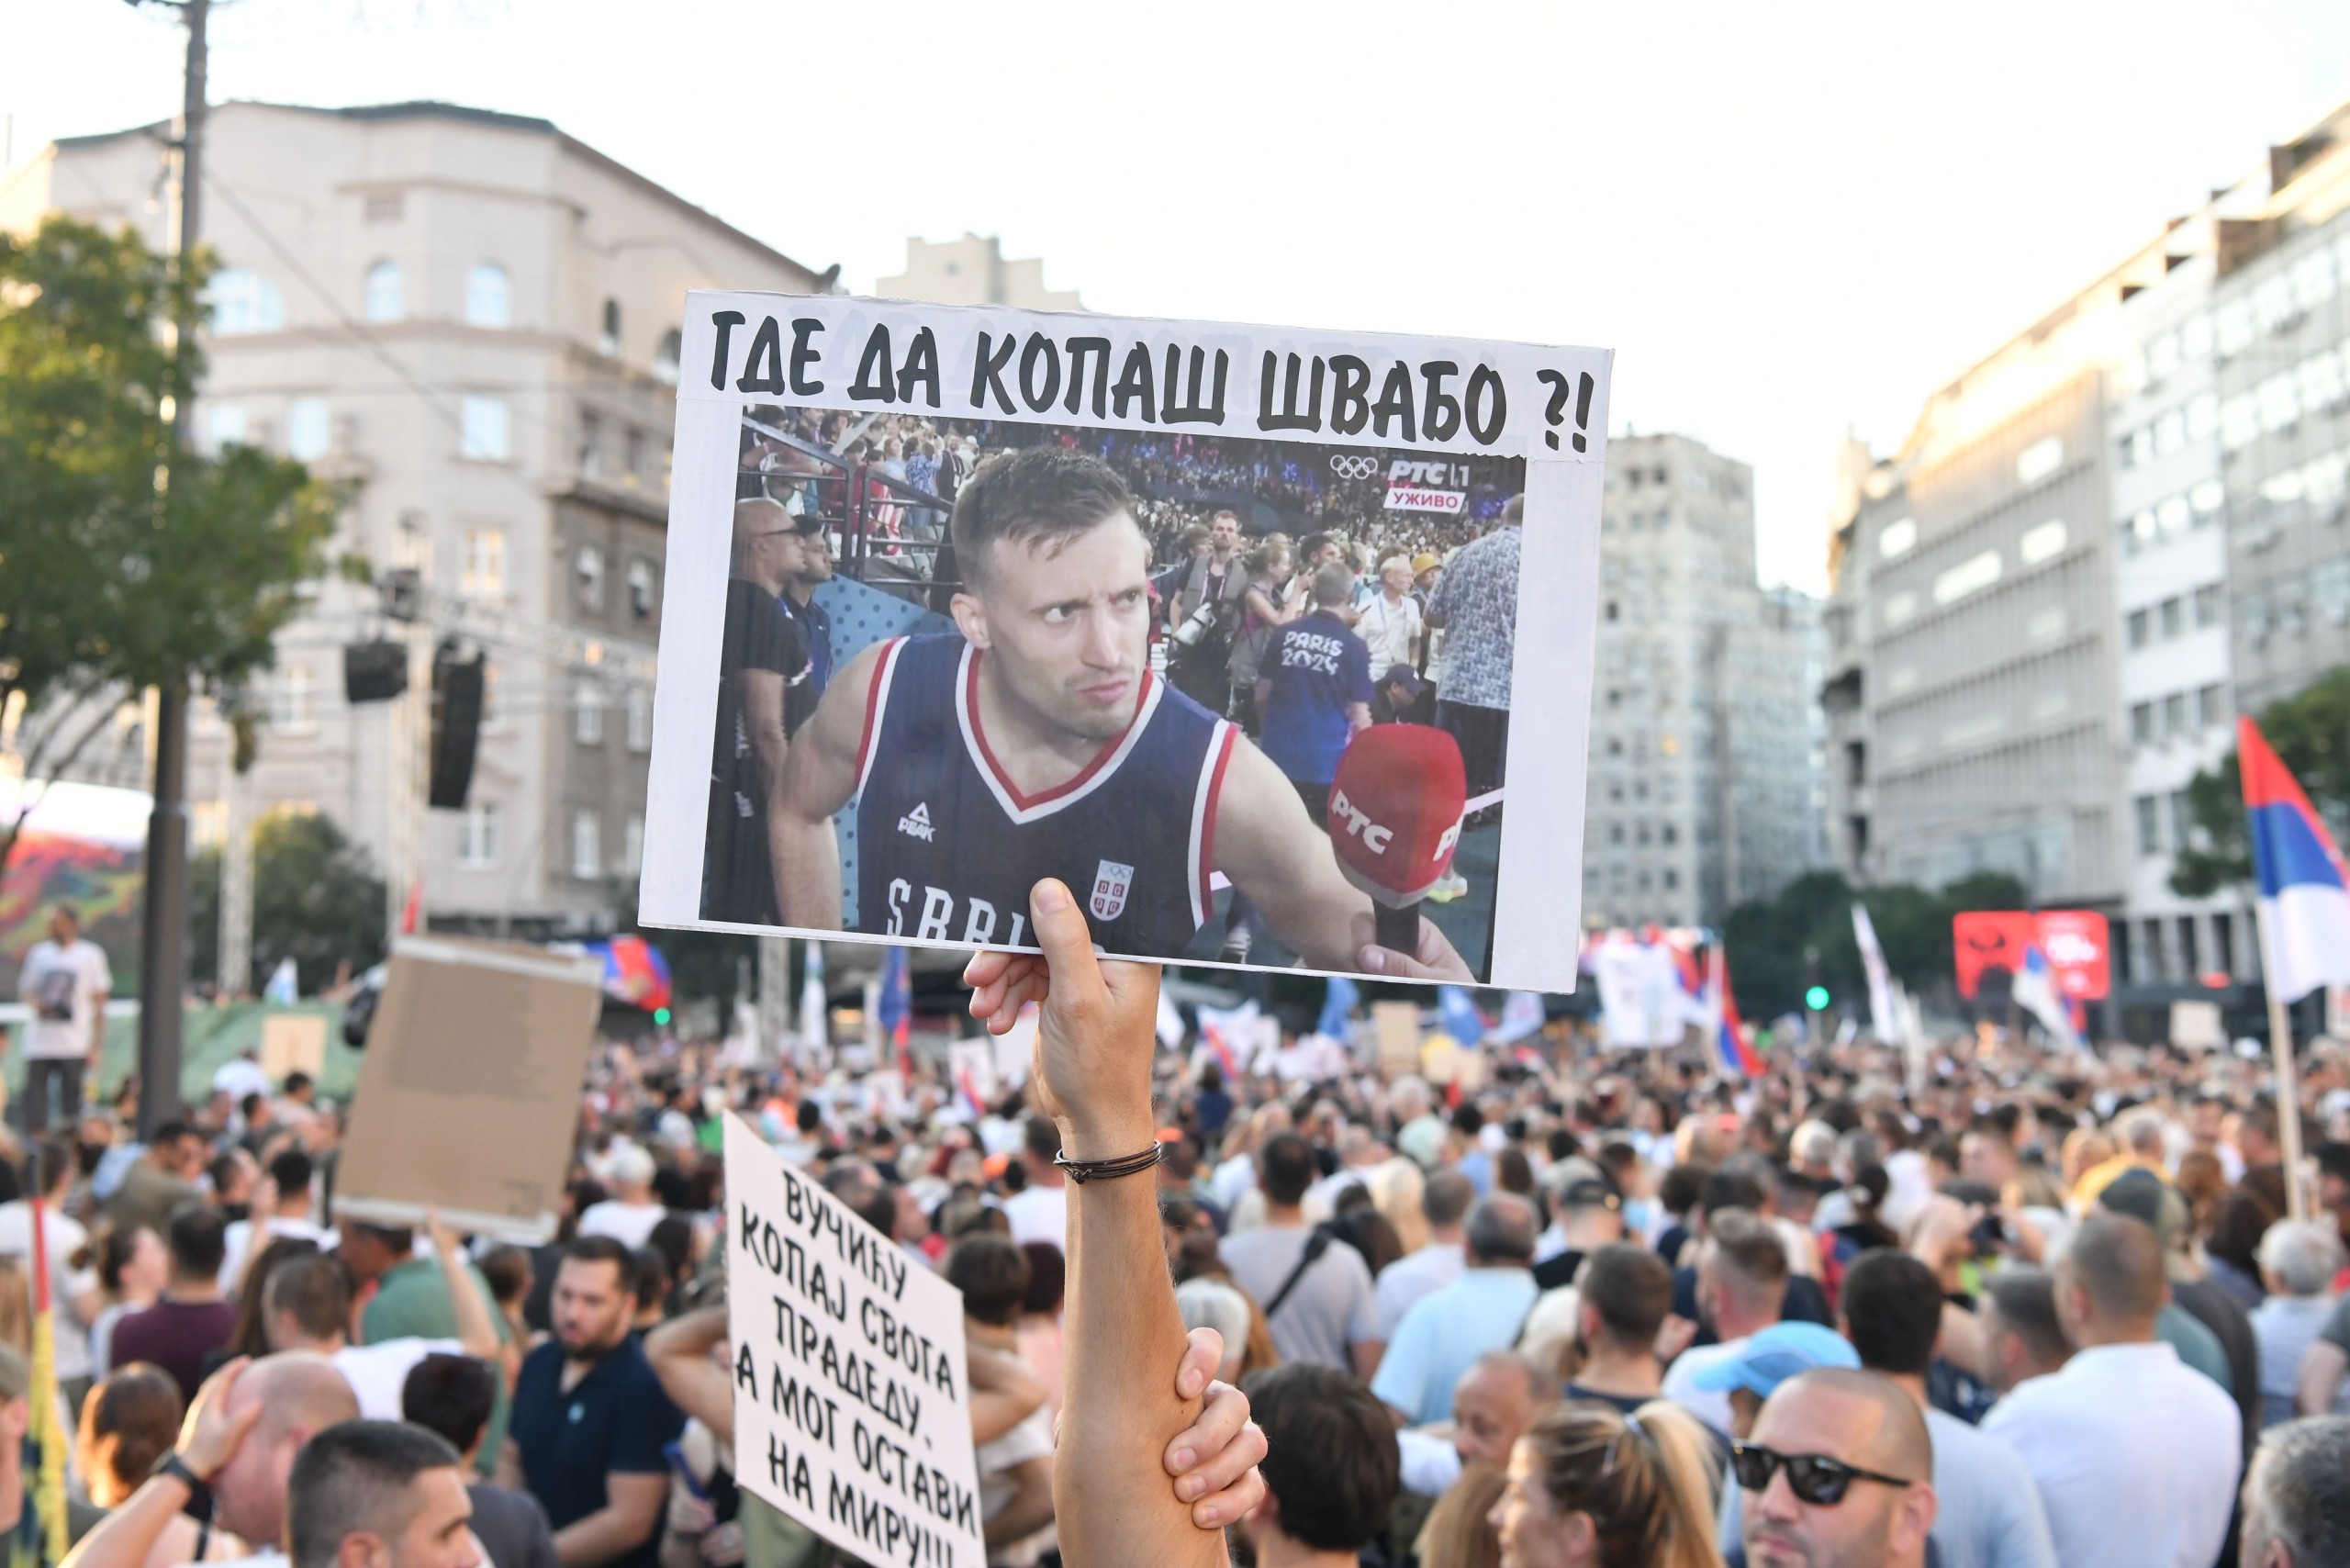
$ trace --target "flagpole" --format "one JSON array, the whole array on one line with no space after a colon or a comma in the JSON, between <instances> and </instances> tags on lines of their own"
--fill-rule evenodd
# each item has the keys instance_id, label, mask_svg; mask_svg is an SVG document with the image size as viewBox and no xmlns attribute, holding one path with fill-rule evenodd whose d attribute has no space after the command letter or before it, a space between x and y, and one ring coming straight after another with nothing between
<instances>
[{"instance_id":1,"label":"flagpole","mask_svg":"<svg viewBox=\"0 0 2350 1568\"><path fill-rule=\"evenodd\" d=\"M2288 1219L2299 1221L2308 1218L2308 1207L2301 1182L2302 1148L2297 1069L2294 1058L2289 1007L2277 983L2270 935L2269 909L2265 902L2255 905L2255 931L2260 950L2264 989L2266 997L2277 1099L2278 1138L2285 1171Z\"/></svg>"}]
</instances>

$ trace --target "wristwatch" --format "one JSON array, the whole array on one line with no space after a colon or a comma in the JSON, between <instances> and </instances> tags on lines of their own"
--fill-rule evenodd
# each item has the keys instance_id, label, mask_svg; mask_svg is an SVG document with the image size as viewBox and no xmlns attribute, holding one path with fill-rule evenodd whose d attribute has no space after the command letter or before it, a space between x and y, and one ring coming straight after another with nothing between
<instances>
[{"instance_id":1,"label":"wristwatch","mask_svg":"<svg viewBox=\"0 0 2350 1568\"><path fill-rule=\"evenodd\" d=\"M168 1450L151 1466L150 1478L169 1477L178 1480L197 1496L209 1495L208 1484L196 1473L176 1450Z\"/></svg>"}]
</instances>

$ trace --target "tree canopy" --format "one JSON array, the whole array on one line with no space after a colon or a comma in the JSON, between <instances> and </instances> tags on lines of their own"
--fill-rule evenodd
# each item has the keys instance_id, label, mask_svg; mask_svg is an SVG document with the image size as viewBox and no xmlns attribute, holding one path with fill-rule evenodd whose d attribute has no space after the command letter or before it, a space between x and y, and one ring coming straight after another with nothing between
<instances>
[{"instance_id":1,"label":"tree canopy","mask_svg":"<svg viewBox=\"0 0 2350 1568\"><path fill-rule=\"evenodd\" d=\"M1955 981L1952 917L1964 911L2027 908L2027 893L2020 880L2000 873L1979 873L1935 891L1904 884L1853 889L1837 871L1811 871L1790 883L1775 899L1743 903L1731 911L1723 926L1733 993L1744 1016L1758 1023L1801 1008L1808 979L1807 953L1817 955L1819 980L1837 1002L1865 1005L1866 981L1850 913L1855 902L1866 904L1891 971L1919 992Z\"/></svg>"},{"instance_id":2,"label":"tree canopy","mask_svg":"<svg viewBox=\"0 0 2350 1568\"><path fill-rule=\"evenodd\" d=\"M344 961L355 975L381 959L386 950L386 889L363 847L352 845L330 820L319 814L279 812L264 816L254 830L251 974L222 979L217 975L222 866L219 849L204 850L191 864L192 978L197 981L218 980L229 993L259 990L284 958L293 957L305 995L331 985Z\"/></svg>"},{"instance_id":3,"label":"tree canopy","mask_svg":"<svg viewBox=\"0 0 2350 1568\"><path fill-rule=\"evenodd\" d=\"M64 767L88 732L73 721L84 703L178 682L229 690L273 662L274 634L302 608L304 584L320 570L341 497L297 463L244 445L206 455L179 446L172 426L205 372L198 345L177 352L175 322L190 319L211 265L202 253L185 268L127 229L117 234L53 216L28 239L0 233L0 709L17 702L28 723L18 738L28 775L45 778ZM13 847L18 821L0 821L0 866Z\"/></svg>"}]
</instances>

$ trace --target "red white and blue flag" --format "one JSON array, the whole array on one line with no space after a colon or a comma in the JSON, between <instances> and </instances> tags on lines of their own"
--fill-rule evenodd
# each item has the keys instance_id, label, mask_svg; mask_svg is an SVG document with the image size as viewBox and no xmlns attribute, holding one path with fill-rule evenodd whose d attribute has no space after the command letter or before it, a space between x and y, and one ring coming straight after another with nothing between
<instances>
[{"instance_id":1,"label":"red white and blue flag","mask_svg":"<svg viewBox=\"0 0 2350 1568\"><path fill-rule=\"evenodd\" d=\"M1749 1078L1760 1077L1764 1070L1761 1058L1744 1038L1742 1023L1730 988L1725 947L1718 941L1708 955L1706 1000L1707 1014L1713 1020L1716 1047L1724 1070Z\"/></svg>"},{"instance_id":2,"label":"red white and blue flag","mask_svg":"<svg viewBox=\"0 0 2350 1568\"><path fill-rule=\"evenodd\" d=\"M2342 854L2303 791L2249 716L2239 719L2239 765L2258 886L2258 915L2263 930L2267 984L2288 1003L2326 984L2350 984L2350 880Z\"/></svg>"}]
</instances>

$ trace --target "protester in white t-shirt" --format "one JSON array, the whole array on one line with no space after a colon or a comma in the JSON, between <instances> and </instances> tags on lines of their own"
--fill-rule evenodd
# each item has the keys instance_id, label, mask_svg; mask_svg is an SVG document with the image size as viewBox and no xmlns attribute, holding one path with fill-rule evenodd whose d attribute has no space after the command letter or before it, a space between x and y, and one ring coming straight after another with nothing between
<instances>
[{"instance_id":1,"label":"protester in white t-shirt","mask_svg":"<svg viewBox=\"0 0 2350 1568\"><path fill-rule=\"evenodd\" d=\"M1059 1149L1059 1133L1051 1119L1039 1115L1030 1117L1025 1127L1021 1162L1027 1179L1026 1187L1004 1201L1003 1207L1011 1226L1013 1238L1016 1243L1045 1242L1067 1250L1068 1203L1064 1176L1053 1161Z\"/></svg>"},{"instance_id":2,"label":"protester in white t-shirt","mask_svg":"<svg viewBox=\"0 0 2350 1568\"><path fill-rule=\"evenodd\" d=\"M332 1250L339 1240L339 1230L311 1221L313 1161L301 1148L286 1148L272 1158L267 1171L254 1190L253 1218L234 1221L226 1227L220 1280L223 1292L233 1294L240 1289L248 1261L275 1238L291 1238L314 1241L324 1250Z\"/></svg>"},{"instance_id":3,"label":"protester in white t-shirt","mask_svg":"<svg viewBox=\"0 0 2350 1568\"><path fill-rule=\"evenodd\" d=\"M48 938L35 944L26 955L19 971L18 994L32 1012L22 1036L26 1065L24 1127L35 1134L60 1126L72 1127L80 1112L84 1071L97 1063L104 1045L104 1011L113 983L105 950L81 937L78 913L71 905L59 904L50 911Z\"/></svg>"},{"instance_id":4,"label":"protester in white t-shirt","mask_svg":"<svg viewBox=\"0 0 2350 1568\"><path fill-rule=\"evenodd\" d=\"M340 1262L320 1253L297 1256L276 1265L263 1284L263 1310L264 1332L273 1352L301 1351L326 1357L349 1383L366 1419L402 1420L402 1389L408 1372L429 1354L463 1354L497 1363L503 1356L490 1309L467 1275L463 1248L436 1222L429 1226L431 1245L451 1298L460 1338L399 1337L360 1346L350 1343L351 1279Z\"/></svg>"},{"instance_id":5,"label":"protester in white t-shirt","mask_svg":"<svg viewBox=\"0 0 2350 1568\"><path fill-rule=\"evenodd\" d=\"M576 1233L581 1237L604 1236L614 1238L632 1249L643 1247L667 1210L651 1190L658 1168L653 1156L640 1146L629 1145L616 1150L610 1166L613 1197L589 1206L581 1215Z\"/></svg>"},{"instance_id":6,"label":"protester in white t-shirt","mask_svg":"<svg viewBox=\"0 0 2350 1568\"><path fill-rule=\"evenodd\" d=\"M1380 565L1381 590L1369 596L1353 628L1369 648L1371 668L1382 672L1398 664L1416 667L1424 625L1420 607L1410 592L1412 577L1409 559L1400 554L1387 556Z\"/></svg>"}]
</instances>

